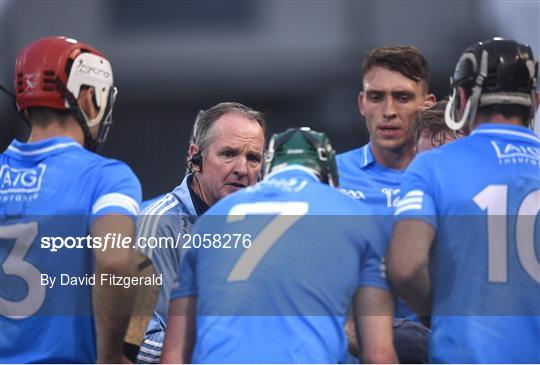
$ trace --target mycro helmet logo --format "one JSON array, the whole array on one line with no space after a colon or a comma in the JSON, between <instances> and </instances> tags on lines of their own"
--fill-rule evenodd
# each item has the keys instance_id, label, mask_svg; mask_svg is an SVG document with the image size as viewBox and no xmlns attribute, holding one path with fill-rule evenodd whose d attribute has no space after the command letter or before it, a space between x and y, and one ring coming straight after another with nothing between
<instances>
[{"instance_id":1,"label":"mycro helmet logo","mask_svg":"<svg viewBox=\"0 0 540 365\"><path fill-rule=\"evenodd\" d=\"M98 77L103 77L101 78L108 79L111 75L111 73L105 69L102 69L98 67L87 64L85 64L83 59L79 59L79 61L76 67L76 70L81 73ZM102 60L99 61L103 62Z\"/></svg>"}]
</instances>

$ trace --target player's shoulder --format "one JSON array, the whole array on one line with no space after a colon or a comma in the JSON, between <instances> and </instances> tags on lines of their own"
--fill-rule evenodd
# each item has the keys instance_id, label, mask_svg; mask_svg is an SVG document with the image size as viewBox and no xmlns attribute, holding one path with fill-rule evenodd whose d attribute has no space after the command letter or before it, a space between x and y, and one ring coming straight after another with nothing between
<instances>
[{"instance_id":1,"label":"player's shoulder","mask_svg":"<svg viewBox=\"0 0 540 365\"><path fill-rule=\"evenodd\" d=\"M468 136L427 151L423 152L416 155L410 166L416 166L414 167L429 165L433 168L443 169L447 166L451 165L457 162L463 162L463 155L468 155L468 157L474 157L471 153L470 148L474 143Z\"/></svg>"},{"instance_id":2,"label":"player's shoulder","mask_svg":"<svg viewBox=\"0 0 540 365\"><path fill-rule=\"evenodd\" d=\"M131 177L136 178L135 174L129 166L124 162L116 159L103 156L83 148L72 149L69 154L61 155L55 163L62 164L75 164L80 171L85 171L100 175L105 179L119 177L123 177L127 175Z\"/></svg>"},{"instance_id":3,"label":"player's shoulder","mask_svg":"<svg viewBox=\"0 0 540 365\"><path fill-rule=\"evenodd\" d=\"M151 201L141 212L142 215L153 215L177 212L181 209L180 208L179 201L175 195L171 193L167 193Z\"/></svg>"},{"instance_id":4,"label":"player's shoulder","mask_svg":"<svg viewBox=\"0 0 540 365\"><path fill-rule=\"evenodd\" d=\"M336 213L334 214L353 215L370 215L374 214L372 208L362 199L358 200L346 193L336 188L321 184L321 195L324 194L324 199L330 212L329 214Z\"/></svg>"},{"instance_id":5,"label":"player's shoulder","mask_svg":"<svg viewBox=\"0 0 540 365\"><path fill-rule=\"evenodd\" d=\"M178 230L183 223L183 218L188 218L189 222L195 218L191 217L187 217L189 212L184 211L183 206L175 195L171 191L145 208L139 216L137 220L137 236L152 236L159 232L163 234Z\"/></svg>"},{"instance_id":6,"label":"player's shoulder","mask_svg":"<svg viewBox=\"0 0 540 365\"><path fill-rule=\"evenodd\" d=\"M344 164L349 163L358 159L362 154L367 145L364 145L364 146L344 152L337 154L336 155L336 161L339 168L339 164Z\"/></svg>"},{"instance_id":7,"label":"player's shoulder","mask_svg":"<svg viewBox=\"0 0 540 365\"><path fill-rule=\"evenodd\" d=\"M138 178L132 169L125 162L112 158L105 157L89 152L90 154L91 164L88 165L88 168L98 181L98 182L113 183L127 183L132 184L140 189L140 183Z\"/></svg>"},{"instance_id":8,"label":"player's shoulder","mask_svg":"<svg viewBox=\"0 0 540 365\"><path fill-rule=\"evenodd\" d=\"M167 193L154 197L147 200L144 200L141 204L141 212L143 212L149 207L155 203L159 201L167 195Z\"/></svg>"},{"instance_id":9,"label":"player's shoulder","mask_svg":"<svg viewBox=\"0 0 540 365\"><path fill-rule=\"evenodd\" d=\"M81 171L78 178L84 181L90 192L92 189L96 207L105 204L108 206L115 206L121 202L125 202L134 207L132 212L134 217L139 214L139 208L142 196L142 188L138 178L127 164L118 160L104 157L88 151L87 155L90 162L81 167Z\"/></svg>"},{"instance_id":10,"label":"player's shoulder","mask_svg":"<svg viewBox=\"0 0 540 365\"><path fill-rule=\"evenodd\" d=\"M134 175L133 171L128 165L128 164L122 161L112 158L102 156L90 151L84 150L85 152L89 154L88 159L97 165L102 169L108 171L115 170L119 172L130 173Z\"/></svg>"},{"instance_id":11,"label":"player's shoulder","mask_svg":"<svg viewBox=\"0 0 540 365\"><path fill-rule=\"evenodd\" d=\"M344 187L348 188L356 186L360 182L366 179L370 179L369 169L363 168L374 162L373 156L370 150L370 146L369 143L359 148L355 149L336 155L336 162L338 170L340 182Z\"/></svg>"}]
</instances>

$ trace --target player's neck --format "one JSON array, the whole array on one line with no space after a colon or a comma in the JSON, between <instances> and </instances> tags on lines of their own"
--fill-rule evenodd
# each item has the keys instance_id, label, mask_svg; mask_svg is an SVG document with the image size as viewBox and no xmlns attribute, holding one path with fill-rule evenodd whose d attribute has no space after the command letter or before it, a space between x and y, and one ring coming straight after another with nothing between
<instances>
[{"instance_id":1,"label":"player's neck","mask_svg":"<svg viewBox=\"0 0 540 365\"><path fill-rule=\"evenodd\" d=\"M388 168L396 170L402 170L406 168L415 156L415 148L414 144L397 149L394 150L382 148L379 146L377 146L372 143L371 146L372 152L376 161L380 164Z\"/></svg>"},{"instance_id":2,"label":"player's neck","mask_svg":"<svg viewBox=\"0 0 540 365\"><path fill-rule=\"evenodd\" d=\"M28 140L29 143L57 137L69 137L73 139L80 144L84 146L84 136L80 126L73 123L69 123L61 124L57 122L53 122L46 125L38 125L36 124L32 125L32 128L30 136Z\"/></svg>"},{"instance_id":3,"label":"player's neck","mask_svg":"<svg viewBox=\"0 0 540 365\"><path fill-rule=\"evenodd\" d=\"M199 198L201 202L205 204L209 207L210 205L209 200L203 192L203 191L197 176L196 177L196 173L194 173L190 183L191 191Z\"/></svg>"},{"instance_id":4,"label":"player's neck","mask_svg":"<svg viewBox=\"0 0 540 365\"><path fill-rule=\"evenodd\" d=\"M476 119L474 123L474 128L478 127L479 125L488 123L493 124L501 124L521 126L525 126L521 118L507 118L500 114L496 114L492 115L486 116L479 115Z\"/></svg>"}]
</instances>

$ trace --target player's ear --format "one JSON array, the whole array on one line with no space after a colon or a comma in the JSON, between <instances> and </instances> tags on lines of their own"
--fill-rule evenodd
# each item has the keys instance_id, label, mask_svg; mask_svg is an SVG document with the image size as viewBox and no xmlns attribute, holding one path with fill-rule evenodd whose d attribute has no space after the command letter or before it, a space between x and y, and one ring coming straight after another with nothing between
<instances>
[{"instance_id":1,"label":"player's ear","mask_svg":"<svg viewBox=\"0 0 540 365\"><path fill-rule=\"evenodd\" d=\"M463 87L457 87L457 97L459 101L459 109L460 115L464 115L462 114L464 113L467 101L467 98L465 90Z\"/></svg>"},{"instance_id":2,"label":"player's ear","mask_svg":"<svg viewBox=\"0 0 540 365\"><path fill-rule=\"evenodd\" d=\"M433 94L427 94L425 98L423 103L422 110L425 110L432 107L436 102L436 96Z\"/></svg>"},{"instance_id":3,"label":"player's ear","mask_svg":"<svg viewBox=\"0 0 540 365\"><path fill-rule=\"evenodd\" d=\"M194 156L193 155L199 152L199 146L197 144L191 143L188 150L188 154L190 159Z\"/></svg>"},{"instance_id":4,"label":"player's ear","mask_svg":"<svg viewBox=\"0 0 540 365\"><path fill-rule=\"evenodd\" d=\"M360 113L363 116L365 116L364 111L365 107L364 104L365 100L365 96L363 92L364 91L360 91L360 92L358 95L357 101Z\"/></svg>"},{"instance_id":5,"label":"player's ear","mask_svg":"<svg viewBox=\"0 0 540 365\"><path fill-rule=\"evenodd\" d=\"M95 105L94 101L94 97L95 91L93 87L87 88L81 88L78 99L78 103L81 109L86 116L91 120L97 117L98 111Z\"/></svg>"}]
</instances>

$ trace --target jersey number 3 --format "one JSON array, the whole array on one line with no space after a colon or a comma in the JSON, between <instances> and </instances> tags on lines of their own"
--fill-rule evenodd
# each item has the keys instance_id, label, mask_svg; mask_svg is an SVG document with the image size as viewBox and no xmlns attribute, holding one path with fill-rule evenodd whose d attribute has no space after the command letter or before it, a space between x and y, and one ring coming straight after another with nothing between
<instances>
[{"instance_id":1,"label":"jersey number 3","mask_svg":"<svg viewBox=\"0 0 540 365\"><path fill-rule=\"evenodd\" d=\"M37 222L30 222L4 226L0 226L0 240L16 240L11 251L2 265L5 275L12 275L21 279L26 283L28 292L25 298L19 301L13 301L0 297L0 315L14 319L20 319L25 318L34 314L39 310L45 299L46 287L41 285L40 278L41 273L34 265L24 260L26 255L38 233L38 227Z\"/></svg>"}]
</instances>

